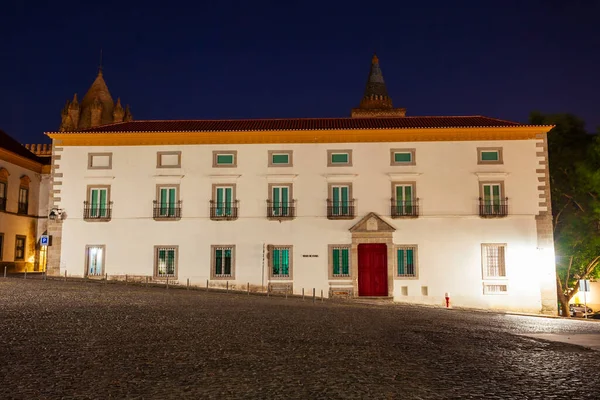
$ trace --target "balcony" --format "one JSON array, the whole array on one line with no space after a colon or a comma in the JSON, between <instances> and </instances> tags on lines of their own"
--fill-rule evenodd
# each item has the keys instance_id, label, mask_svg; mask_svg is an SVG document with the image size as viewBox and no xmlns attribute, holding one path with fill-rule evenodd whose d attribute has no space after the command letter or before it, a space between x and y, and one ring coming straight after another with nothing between
<instances>
[{"instance_id":1,"label":"balcony","mask_svg":"<svg viewBox=\"0 0 600 400\"><path fill-rule=\"evenodd\" d=\"M0 211L6 211L6 198L4 197L0 197Z\"/></svg>"},{"instance_id":2,"label":"balcony","mask_svg":"<svg viewBox=\"0 0 600 400\"><path fill-rule=\"evenodd\" d=\"M28 214L28 202L18 202L18 205L17 214L26 215Z\"/></svg>"},{"instance_id":3,"label":"balcony","mask_svg":"<svg viewBox=\"0 0 600 400\"><path fill-rule=\"evenodd\" d=\"M210 201L210 220L236 220L238 217L239 201L235 200L230 202L220 202Z\"/></svg>"},{"instance_id":4,"label":"balcony","mask_svg":"<svg viewBox=\"0 0 600 400\"><path fill-rule=\"evenodd\" d=\"M83 219L86 221L98 221L105 222L111 220L112 212L112 207L113 201L106 204L92 204L89 202L85 201L84 204Z\"/></svg>"},{"instance_id":5,"label":"balcony","mask_svg":"<svg viewBox=\"0 0 600 400\"><path fill-rule=\"evenodd\" d=\"M390 214L392 218L415 218L419 216L419 199L418 198L408 201L398 201L394 199L391 200L391 212Z\"/></svg>"},{"instance_id":6,"label":"balcony","mask_svg":"<svg viewBox=\"0 0 600 400\"><path fill-rule=\"evenodd\" d=\"M479 216L485 218L491 218L506 217L508 214L508 198L498 200L494 200L479 198Z\"/></svg>"},{"instance_id":7,"label":"balcony","mask_svg":"<svg viewBox=\"0 0 600 400\"><path fill-rule=\"evenodd\" d=\"M355 210L355 205L356 201L355 199L347 201L337 201L335 202L329 199L327 201L327 219L352 219L356 217Z\"/></svg>"},{"instance_id":8,"label":"balcony","mask_svg":"<svg viewBox=\"0 0 600 400\"><path fill-rule=\"evenodd\" d=\"M275 202L267 200L267 218L275 220L290 219L294 219L296 215L295 210L295 199L290 202Z\"/></svg>"},{"instance_id":9,"label":"balcony","mask_svg":"<svg viewBox=\"0 0 600 400\"><path fill-rule=\"evenodd\" d=\"M182 201L178 201L173 203L162 203L155 200L153 203L153 216L154 220L162 221L165 220L181 220Z\"/></svg>"}]
</instances>

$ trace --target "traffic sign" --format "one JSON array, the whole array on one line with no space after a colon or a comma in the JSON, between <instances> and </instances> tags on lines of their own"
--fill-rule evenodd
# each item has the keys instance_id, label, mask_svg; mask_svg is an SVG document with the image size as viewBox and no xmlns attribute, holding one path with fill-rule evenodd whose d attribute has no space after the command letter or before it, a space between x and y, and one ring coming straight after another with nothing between
<instances>
[{"instance_id":1,"label":"traffic sign","mask_svg":"<svg viewBox=\"0 0 600 400\"><path fill-rule=\"evenodd\" d=\"M49 244L49 235L41 235L40 241L40 245L43 246L48 246Z\"/></svg>"}]
</instances>

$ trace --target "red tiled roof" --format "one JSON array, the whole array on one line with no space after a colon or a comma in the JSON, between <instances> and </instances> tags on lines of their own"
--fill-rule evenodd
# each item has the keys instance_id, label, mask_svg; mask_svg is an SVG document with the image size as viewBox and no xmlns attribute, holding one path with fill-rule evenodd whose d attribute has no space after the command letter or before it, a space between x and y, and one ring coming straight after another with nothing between
<instances>
[{"instance_id":1,"label":"red tiled roof","mask_svg":"<svg viewBox=\"0 0 600 400\"><path fill-rule=\"evenodd\" d=\"M37 156L33 153L27 149L21 144L6 133L0 129L0 148L2 148L20 156L27 158L43 165L50 165L50 157L42 158Z\"/></svg>"},{"instance_id":2,"label":"red tiled roof","mask_svg":"<svg viewBox=\"0 0 600 400\"><path fill-rule=\"evenodd\" d=\"M78 131L91 133L108 132L208 132L231 131L316 130L385 129L437 128L476 127L497 127L524 126L524 124L481 116L427 116L423 117L375 118L343 118L269 119L215 120L144 120L116 123Z\"/></svg>"}]
</instances>

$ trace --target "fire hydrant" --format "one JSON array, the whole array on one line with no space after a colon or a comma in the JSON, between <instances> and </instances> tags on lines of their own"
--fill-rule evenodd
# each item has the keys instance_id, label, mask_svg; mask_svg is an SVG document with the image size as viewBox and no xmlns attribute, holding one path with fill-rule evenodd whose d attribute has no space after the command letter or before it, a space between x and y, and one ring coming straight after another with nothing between
<instances>
[{"instance_id":1,"label":"fire hydrant","mask_svg":"<svg viewBox=\"0 0 600 400\"><path fill-rule=\"evenodd\" d=\"M445 293L446 308L449 308L450 300L450 298L449 293Z\"/></svg>"}]
</instances>

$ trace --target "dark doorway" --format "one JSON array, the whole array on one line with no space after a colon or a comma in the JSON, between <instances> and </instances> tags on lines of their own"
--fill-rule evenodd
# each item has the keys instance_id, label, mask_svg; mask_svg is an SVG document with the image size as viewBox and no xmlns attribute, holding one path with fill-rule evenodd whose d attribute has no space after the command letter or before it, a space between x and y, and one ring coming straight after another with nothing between
<instances>
[{"instance_id":1,"label":"dark doorway","mask_svg":"<svg viewBox=\"0 0 600 400\"><path fill-rule=\"evenodd\" d=\"M358 244L358 286L359 296L388 296L387 248L386 244Z\"/></svg>"}]
</instances>

